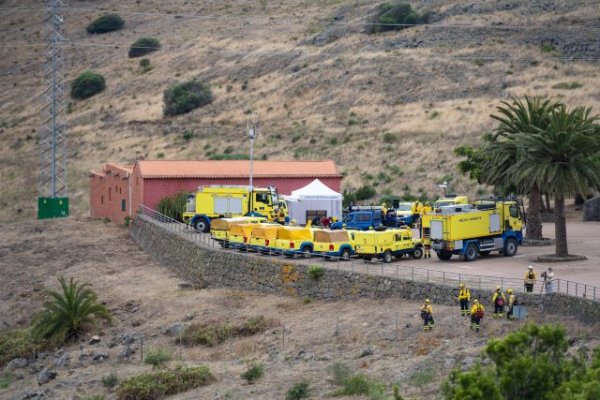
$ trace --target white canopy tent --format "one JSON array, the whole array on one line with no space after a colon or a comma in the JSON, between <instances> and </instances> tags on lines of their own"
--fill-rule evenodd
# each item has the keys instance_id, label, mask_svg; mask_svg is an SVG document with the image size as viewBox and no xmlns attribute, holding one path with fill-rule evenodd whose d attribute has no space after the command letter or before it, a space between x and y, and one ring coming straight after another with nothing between
<instances>
[{"instance_id":1,"label":"white canopy tent","mask_svg":"<svg viewBox=\"0 0 600 400\"><path fill-rule=\"evenodd\" d=\"M330 217L334 216L341 219L342 215L342 202L343 196L322 183L319 179L316 179L304 187L293 191L290 196L283 196L288 204L290 219L294 219L300 225L306 224L307 220L307 216L326 216Z\"/></svg>"}]
</instances>

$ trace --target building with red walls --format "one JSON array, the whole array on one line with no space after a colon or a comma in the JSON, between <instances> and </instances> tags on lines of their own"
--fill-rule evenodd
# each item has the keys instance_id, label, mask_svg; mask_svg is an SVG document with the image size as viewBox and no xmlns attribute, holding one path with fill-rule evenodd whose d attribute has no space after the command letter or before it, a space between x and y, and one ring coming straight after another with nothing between
<instances>
[{"instance_id":1,"label":"building with red walls","mask_svg":"<svg viewBox=\"0 0 600 400\"><path fill-rule=\"evenodd\" d=\"M184 191L193 192L198 186L217 185L249 185L249 174L250 168L248 160L182 161L156 160L156 161L140 160L134 166L115 164L106 164L102 171L90 171L90 215L96 218L109 218L116 223L122 223L127 216L131 217L135 216L140 203L154 210L160 198ZM280 194L289 195L292 191L303 187L317 178L333 190L340 192L342 177L332 160L323 161L253 161L253 186L258 187L275 186Z\"/></svg>"}]
</instances>

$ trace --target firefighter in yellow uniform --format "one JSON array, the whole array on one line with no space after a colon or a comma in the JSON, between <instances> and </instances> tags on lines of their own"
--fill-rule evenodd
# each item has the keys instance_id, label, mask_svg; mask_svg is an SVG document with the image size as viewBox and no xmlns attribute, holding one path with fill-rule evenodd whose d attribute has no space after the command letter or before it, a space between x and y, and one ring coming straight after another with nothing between
<instances>
[{"instance_id":1,"label":"firefighter in yellow uniform","mask_svg":"<svg viewBox=\"0 0 600 400\"><path fill-rule=\"evenodd\" d=\"M533 292L534 285L536 280L536 275L533 269L533 266L529 265L531 266L528 266L528 270L525 276L524 282L525 290L530 293Z\"/></svg>"},{"instance_id":2,"label":"firefighter in yellow uniform","mask_svg":"<svg viewBox=\"0 0 600 400\"><path fill-rule=\"evenodd\" d=\"M476 332L479 332L480 325L482 318L483 320L484 312L484 307L479 303L478 299L474 299L473 301L473 305L471 309L471 324L470 329L471 329L475 328Z\"/></svg>"},{"instance_id":3,"label":"firefighter in yellow uniform","mask_svg":"<svg viewBox=\"0 0 600 400\"><path fill-rule=\"evenodd\" d=\"M495 318L502 317L504 313L504 306L506 302L506 299L503 292L502 291L500 286L497 286L495 291L492 297L492 304L494 305L494 309L493 318Z\"/></svg>"},{"instance_id":4,"label":"firefighter in yellow uniform","mask_svg":"<svg viewBox=\"0 0 600 400\"><path fill-rule=\"evenodd\" d=\"M421 317L423 321L423 328L425 332L429 331L433 328L434 324L433 313L432 307L429 299L426 299L424 304L421 309Z\"/></svg>"},{"instance_id":5,"label":"firefighter in yellow uniform","mask_svg":"<svg viewBox=\"0 0 600 400\"><path fill-rule=\"evenodd\" d=\"M460 283L459 288L459 292L458 299L460 303L461 311L461 316L465 316L469 315L469 309L470 293L469 289L465 287L464 283Z\"/></svg>"},{"instance_id":6,"label":"firefighter in yellow uniform","mask_svg":"<svg viewBox=\"0 0 600 400\"><path fill-rule=\"evenodd\" d=\"M508 302L508 306L507 319L512 321L513 317L513 308L516 303L516 296L511 288L507 288Z\"/></svg>"}]
</instances>

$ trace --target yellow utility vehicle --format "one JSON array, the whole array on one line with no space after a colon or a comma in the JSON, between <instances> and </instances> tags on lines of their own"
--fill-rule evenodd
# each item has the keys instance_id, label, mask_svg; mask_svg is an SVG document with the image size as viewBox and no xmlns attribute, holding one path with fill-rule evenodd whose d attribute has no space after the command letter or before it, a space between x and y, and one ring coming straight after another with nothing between
<instances>
[{"instance_id":1,"label":"yellow utility vehicle","mask_svg":"<svg viewBox=\"0 0 600 400\"><path fill-rule=\"evenodd\" d=\"M264 253L276 253L275 251L276 242L278 235L278 231L286 229L284 227L278 224L258 224L252 231L250 237L250 244L249 248L252 250Z\"/></svg>"},{"instance_id":2,"label":"yellow utility vehicle","mask_svg":"<svg viewBox=\"0 0 600 400\"><path fill-rule=\"evenodd\" d=\"M279 199L277 191L274 187L262 188L252 188L248 186L206 186L198 188L196 192L188 196L185 211L182 219L200 232L209 232L212 219L226 217L251 216L264 217L271 221L279 221L288 222L288 209L284 201Z\"/></svg>"},{"instance_id":3,"label":"yellow utility vehicle","mask_svg":"<svg viewBox=\"0 0 600 400\"><path fill-rule=\"evenodd\" d=\"M438 199L438 200L434 202L433 210L438 213L441 208L442 207L454 205L465 204L469 204L469 201L467 196L451 196L453 197L448 196L448 197Z\"/></svg>"},{"instance_id":4,"label":"yellow utility vehicle","mask_svg":"<svg viewBox=\"0 0 600 400\"><path fill-rule=\"evenodd\" d=\"M390 263L394 257L401 257L405 255L409 255L416 259L423 257L423 247L420 239L413 238L411 229L388 229L384 231L360 231L354 232L355 250L358 256L368 261L375 257L381 259L386 263Z\"/></svg>"},{"instance_id":5,"label":"yellow utility vehicle","mask_svg":"<svg viewBox=\"0 0 600 400\"><path fill-rule=\"evenodd\" d=\"M238 217L236 218L220 218L212 220L211 229L211 238L219 243L223 247L228 247L229 235L229 231L233 225L237 225L251 223L259 223L268 221L263 217Z\"/></svg>"},{"instance_id":6,"label":"yellow utility vehicle","mask_svg":"<svg viewBox=\"0 0 600 400\"><path fill-rule=\"evenodd\" d=\"M278 232L278 237L276 241L276 250L287 256L295 256L301 254L305 257L310 257L314 249L314 233L317 229L302 227L285 226L285 228Z\"/></svg>"},{"instance_id":7,"label":"yellow utility vehicle","mask_svg":"<svg viewBox=\"0 0 600 400\"><path fill-rule=\"evenodd\" d=\"M431 246L441 260L449 260L453 254L464 256L464 261L473 261L480 255L485 256L494 251L498 251L505 256L513 257L517 252L518 247L522 242L522 232L524 225L521 211L516 201L488 201L476 202L476 206L466 205L455 205L442 207L439 213L427 215L427 226L423 225L423 231L422 236L430 240Z\"/></svg>"},{"instance_id":8,"label":"yellow utility vehicle","mask_svg":"<svg viewBox=\"0 0 600 400\"><path fill-rule=\"evenodd\" d=\"M355 254L354 245L351 232L346 230L316 230L314 233L314 244L313 251L315 255L323 256L326 258L334 258L341 259L345 261Z\"/></svg>"}]
</instances>

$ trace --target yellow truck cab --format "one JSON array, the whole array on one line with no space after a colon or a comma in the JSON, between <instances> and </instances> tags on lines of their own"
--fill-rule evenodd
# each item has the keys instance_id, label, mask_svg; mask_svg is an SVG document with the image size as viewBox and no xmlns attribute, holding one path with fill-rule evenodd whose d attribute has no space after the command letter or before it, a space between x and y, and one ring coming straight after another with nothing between
<instances>
[{"instance_id":1,"label":"yellow truck cab","mask_svg":"<svg viewBox=\"0 0 600 400\"><path fill-rule=\"evenodd\" d=\"M276 242L278 235L278 231L285 229L284 227L278 224L271 223L273 224L258 224L252 231L250 237L250 249L260 252L267 253L272 253L275 248Z\"/></svg>"},{"instance_id":2,"label":"yellow truck cab","mask_svg":"<svg viewBox=\"0 0 600 400\"><path fill-rule=\"evenodd\" d=\"M411 229L389 229L384 231L361 231L354 232L355 250L358 256L368 261L374 258L382 259L385 263L390 263L394 257L400 257L404 255L409 255L416 259L423 257L423 247L420 239L413 238Z\"/></svg>"},{"instance_id":3,"label":"yellow truck cab","mask_svg":"<svg viewBox=\"0 0 600 400\"><path fill-rule=\"evenodd\" d=\"M287 205L279 197L277 191L274 187L262 188L252 188L248 186L221 186L216 185L199 187L196 192L188 196L185 211L183 215L183 220L192 226L198 231L209 232L212 219L218 218L227 218L243 216L250 216L263 217L271 221L287 221L288 217Z\"/></svg>"},{"instance_id":4,"label":"yellow truck cab","mask_svg":"<svg viewBox=\"0 0 600 400\"><path fill-rule=\"evenodd\" d=\"M211 238L219 243L223 247L228 247L229 235L229 231L232 226L237 225L251 223L256 223L267 222L266 218L262 217L238 217L236 218L220 218L212 220L211 227Z\"/></svg>"},{"instance_id":5,"label":"yellow truck cab","mask_svg":"<svg viewBox=\"0 0 600 400\"><path fill-rule=\"evenodd\" d=\"M285 226L285 228L278 232L278 238L276 241L276 250L287 256L294 256L301 254L309 258L314 249L314 233L317 229L302 227Z\"/></svg>"},{"instance_id":6,"label":"yellow truck cab","mask_svg":"<svg viewBox=\"0 0 600 400\"><path fill-rule=\"evenodd\" d=\"M351 231L343 230L316 230L314 234L314 246L313 251L316 255L320 255L326 258L337 258L345 261L355 254L354 243Z\"/></svg>"},{"instance_id":7,"label":"yellow truck cab","mask_svg":"<svg viewBox=\"0 0 600 400\"><path fill-rule=\"evenodd\" d=\"M229 235L228 247L236 249L248 249L250 243L249 243L252 231L258 224L254 223L246 223L234 225L230 227L228 237Z\"/></svg>"},{"instance_id":8,"label":"yellow truck cab","mask_svg":"<svg viewBox=\"0 0 600 400\"><path fill-rule=\"evenodd\" d=\"M453 254L463 256L465 261L474 261L479 255L486 256L496 250L505 256L513 257L517 252L518 247L522 242L522 232L524 225L521 211L516 201L494 200L479 201L472 205L455 205L441 207L440 212L428 216L428 224L427 235L433 249L441 260L449 260ZM423 237L426 232L424 228Z\"/></svg>"}]
</instances>

